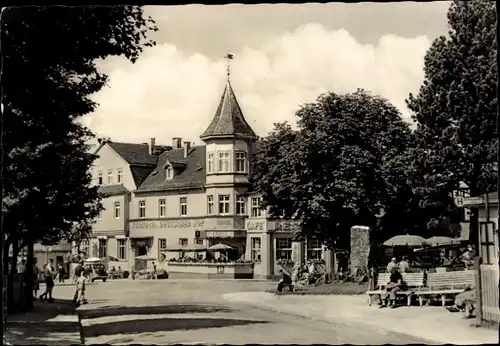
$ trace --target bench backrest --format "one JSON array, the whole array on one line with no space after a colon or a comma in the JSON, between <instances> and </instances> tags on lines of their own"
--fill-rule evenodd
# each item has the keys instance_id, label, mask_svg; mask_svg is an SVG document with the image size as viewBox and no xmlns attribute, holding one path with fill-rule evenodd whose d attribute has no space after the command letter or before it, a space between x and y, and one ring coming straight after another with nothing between
<instances>
[{"instance_id":1,"label":"bench backrest","mask_svg":"<svg viewBox=\"0 0 500 346\"><path fill-rule=\"evenodd\" d=\"M419 287L423 287L424 285L424 273L422 272L420 273L404 273L402 274L403 278L403 282L409 287L412 288ZM384 289L387 284L390 280L390 274L388 273L379 273L378 275L377 284L379 288Z\"/></svg>"},{"instance_id":2,"label":"bench backrest","mask_svg":"<svg viewBox=\"0 0 500 346\"><path fill-rule=\"evenodd\" d=\"M468 287L475 287L475 270L466 270L462 271L458 271L437 273L427 273L427 286L434 289L445 288L456 289L460 289Z\"/></svg>"}]
</instances>

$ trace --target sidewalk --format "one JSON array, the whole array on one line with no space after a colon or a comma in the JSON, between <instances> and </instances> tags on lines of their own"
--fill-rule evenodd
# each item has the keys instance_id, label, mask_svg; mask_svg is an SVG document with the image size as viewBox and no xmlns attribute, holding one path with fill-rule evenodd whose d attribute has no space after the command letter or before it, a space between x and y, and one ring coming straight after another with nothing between
<instances>
[{"instance_id":1,"label":"sidewalk","mask_svg":"<svg viewBox=\"0 0 500 346\"><path fill-rule=\"evenodd\" d=\"M67 300L57 300L53 303L43 303L39 301L34 301L33 309L27 312L19 312L7 315L6 331L5 338L9 343L19 345L58 345L81 344L80 331L80 325L78 317L71 302Z\"/></svg>"},{"instance_id":2,"label":"sidewalk","mask_svg":"<svg viewBox=\"0 0 500 346\"><path fill-rule=\"evenodd\" d=\"M364 295L350 296L333 295L329 296L278 296L271 293L259 292L243 292L223 295L225 299L236 303L242 303L265 309L270 309L274 311L298 315L309 318L323 320L334 323L352 323L358 325L366 325L391 332L408 335L426 340L430 343L443 343L467 345L489 343L498 344L498 331L488 329L471 327L473 321L462 318L464 314L452 313L441 307L403 307L395 309L380 309L376 306L368 306L367 299Z\"/></svg>"}]
</instances>

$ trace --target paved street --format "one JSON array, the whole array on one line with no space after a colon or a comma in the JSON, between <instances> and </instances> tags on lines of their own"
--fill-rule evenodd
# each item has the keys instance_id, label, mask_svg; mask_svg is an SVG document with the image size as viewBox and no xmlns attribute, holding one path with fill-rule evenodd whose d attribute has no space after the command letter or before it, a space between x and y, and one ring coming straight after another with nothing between
<instances>
[{"instance_id":1,"label":"paved street","mask_svg":"<svg viewBox=\"0 0 500 346\"><path fill-rule=\"evenodd\" d=\"M396 344L419 343L419 339L393 334L389 334L372 327L348 324L334 324L308 319L290 314L282 314L227 301L222 296L227 293L246 291L262 291L276 284L267 282L190 280L154 280L119 280L88 286L88 297L91 303L80 308L79 312L81 320L83 337L85 344L132 344L136 343L171 344L175 343L206 344L219 344L223 343L240 344L252 343L281 344L305 344L318 343L341 344L345 343L360 344L380 344L389 343ZM57 298L70 298L73 292L70 286L56 287Z\"/></svg>"}]
</instances>

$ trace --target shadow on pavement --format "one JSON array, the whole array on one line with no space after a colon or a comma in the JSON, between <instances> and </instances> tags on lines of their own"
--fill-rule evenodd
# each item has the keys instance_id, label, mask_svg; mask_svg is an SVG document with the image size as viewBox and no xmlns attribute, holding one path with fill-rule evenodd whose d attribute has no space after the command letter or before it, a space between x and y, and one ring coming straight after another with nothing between
<instances>
[{"instance_id":1,"label":"shadow on pavement","mask_svg":"<svg viewBox=\"0 0 500 346\"><path fill-rule=\"evenodd\" d=\"M194 305L176 304L178 305L156 306L139 306L135 307L119 306L105 306L95 309L86 308L78 310L78 313L81 319L90 319L113 316L126 315L139 315L162 314L198 313L230 312L234 311L228 307L205 305Z\"/></svg>"},{"instance_id":2,"label":"shadow on pavement","mask_svg":"<svg viewBox=\"0 0 500 346\"><path fill-rule=\"evenodd\" d=\"M33 308L28 311L14 313L7 315L6 332L6 340L12 344L21 345L29 345L36 344L45 345L49 344L66 345L80 343L79 326L78 320L74 317L74 321L61 320L56 322L50 321L60 315L71 316L76 317L73 304L70 300L57 299L54 303L34 301Z\"/></svg>"},{"instance_id":3,"label":"shadow on pavement","mask_svg":"<svg viewBox=\"0 0 500 346\"><path fill-rule=\"evenodd\" d=\"M190 330L212 328L219 328L233 326L263 323L270 323L266 321L241 320L222 318L161 318L159 319L152 319L123 321L99 324L95 324L84 328L83 333L84 338L98 337L104 335L118 335L160 332L167 332L181 330Z\"/></svg>"}]
</instances>

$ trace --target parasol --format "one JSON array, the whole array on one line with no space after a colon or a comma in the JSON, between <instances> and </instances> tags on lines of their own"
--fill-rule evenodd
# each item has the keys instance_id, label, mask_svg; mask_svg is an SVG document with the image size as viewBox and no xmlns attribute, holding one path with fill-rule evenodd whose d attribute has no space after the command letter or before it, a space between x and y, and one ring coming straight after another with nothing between
<instances>
[{"instance_id":1,"label":"parasol","mask_svg":"<svg viewBox=\"0 0 500 346\"><path fill-rule=\"evenodd\" d=\"M422 237L414 235L410 235L409 234L405 235L401 235L395 236L384 242L383 245L386 246L392 247L397 246L420 247L425 243L425 239Z\"/></svg>"},{"instance_id":2,"label":"parasol","mask_svg":"<svg viewBox=\"0 0 500 346\"><path fill-rule=\"evenodd\" d=\"M100 259L103 261L120 261L115 257L111 256L107 256Z\"/></svg>"},{"instance_id":3,"label":"parasol","mask_svg":"<svg viewBox=\"0 0 500 346\"><path fill-rule=\"evenodd\" d=\"M460 240L449 237L443 236L433 236L433 237L426 239L425 242L426 245L435 247L437 246L450 245L454 245L459 244L462 242Z\"/></svg>"},{"instance_id":4,"label":"parasol","mask_svg":"<svg viewBox=\"0 0 500 346\"><path fill-rule=\"evenodd\" d=\"M95 257L91 257L87 259L86 258L85 262L92 263L98 262L102 262L103 261L99 258Z\"/></svg>"},{"instance_id":5,"label":"parasol","mask_svg":"<svg viewBox=\"0 0 500 346\"><path fill-rule=\"evenodd\" d=\"M219 243L209 247L208 250L213 251L227 251L233 249L231 246L225 244Z\"/></svg>"},{"instance_id":6,"label":"parasol","mask_svg":"<svg viewBox=\"0 0 500 346\"><path fill-rule=\"evenodd\" d=\"M136 256L135 258L136 260L149 261L156 261L157 259L157 258L147 255L142 255L140 256Z\"/></svg>"}]
</instances>

